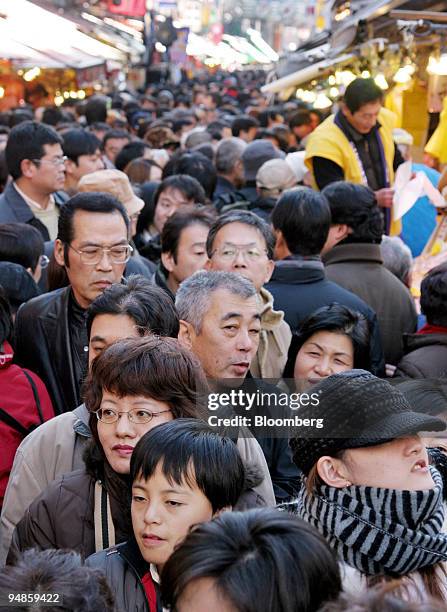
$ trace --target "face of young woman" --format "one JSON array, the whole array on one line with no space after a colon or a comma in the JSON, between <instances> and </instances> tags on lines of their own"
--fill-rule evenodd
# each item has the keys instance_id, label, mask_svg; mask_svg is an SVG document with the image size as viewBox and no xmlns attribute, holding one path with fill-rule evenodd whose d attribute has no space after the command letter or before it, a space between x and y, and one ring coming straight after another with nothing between
<instances>
[{"instance_id":1,"label":"face of young woman","mask_svg":"<svg viewBox=\"0 0 447 612\"><path fill-rule=\"evenodd\" d=\"M350 483L354 485L414 491L433 489L434 483L429 470L429 462L426 448L420 436L415 435L410 437L400 438L384 444L364 448L350 449L344 453L339 470L343 470L343 474Z\"/></svg>"},{"instance_id":2,"label":"face of young woman","mask_svg":"<svg viewBox=\"0 0 447 612\"><path fill-rule=\"evenodd\" d=\"M311 336L302 346L298 352L295 363L294 372L294 377L301 391L309 389L312 385L317 384L323 379L331 375L352 369L354 366L354 349L352 341L347 335L328 331L319 331Z\"/></svg>"}]
</instances>

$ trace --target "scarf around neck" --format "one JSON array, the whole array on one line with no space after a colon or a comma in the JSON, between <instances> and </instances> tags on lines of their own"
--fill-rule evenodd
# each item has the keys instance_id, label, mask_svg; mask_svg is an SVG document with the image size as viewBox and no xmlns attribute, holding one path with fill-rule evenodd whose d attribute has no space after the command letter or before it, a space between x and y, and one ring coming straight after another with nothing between
<instances>
[{"instance_id":1,"label":"scarf around neck","mask_svg":"<svg viewBox=\"0 0 447 612\"><path fill-rule=\"evenodd\" d=\"M346 563L367 575L384 575L399 576L447 560L447 534L442 533L444 514L441 474L431 466L430 471L435 484L434 488L427 491L408 491L360 486L352 486L340 489L324 485L311 495L307 493L303 477L296 508L298 515L317 529Z\"/></svg>"}]
</instances>

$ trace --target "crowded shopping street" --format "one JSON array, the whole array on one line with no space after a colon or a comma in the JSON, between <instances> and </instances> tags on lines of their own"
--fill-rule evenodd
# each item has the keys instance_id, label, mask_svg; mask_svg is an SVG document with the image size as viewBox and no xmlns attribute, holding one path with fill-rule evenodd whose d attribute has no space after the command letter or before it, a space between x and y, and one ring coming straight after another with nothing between
<instances>
[{"instance_id":1,"label":"crowded shopping street","mask_svg":"<svg viewBox=\"0 0 447 612\"><path fill-rule=\"evenodd\" d=\"M0 0L0 611L163 612L447 612L447 4L439 0Z\"/></svg>"}]
</instances>

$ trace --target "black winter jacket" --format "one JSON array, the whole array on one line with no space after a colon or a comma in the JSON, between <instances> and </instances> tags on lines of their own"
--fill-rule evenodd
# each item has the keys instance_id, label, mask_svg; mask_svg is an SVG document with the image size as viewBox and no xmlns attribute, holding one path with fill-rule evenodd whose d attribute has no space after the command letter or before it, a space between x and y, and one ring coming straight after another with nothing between
<instances>
[{"instance_id":1,"label":"black winter jacket","mask_svg":"<svg viewBox=\"0 0 447 612\"><path fill-rule=\"evenodd\" d=\"M22 367L27 368L36 373L43 381L49 393L56 414L74 410L81 402L78 390L78 386L82 373L76 371L73 359L68 317L71 287L65 287L37 297L22 305L17 314L15 325L15 362Z\"/></svg>"},{"instance_id":2,"label":"black winter jacket","mask_svg":"<svg viewBox=\"0 0 447 612\"><path fill-rule=\"evenodd\" d=\"M370 345L371 372L379 377L385 375L385 366L378 322L375 312L360 298L331 281L327 280L323 264L319 258L305 259L298 257L290 256L276 263L272 277L266 288L274 297L275 309L284 311L286 321L290 326L292 332L296 332L301 322L316 310L324 306L328 306L332 303L339 303L363 314L368 321L371 338Z\"/></svg>"},{"instance_id":3,"label":"black winter jacket","mask_svg":"<svg viewBox=\"0 0 447 612\"><path fill-rule=\"evenodd\" d=\"M395 377L418 378L447 378L447 334L439 333L431 334L404 334L403 338L405 355L398 364L394 375Z\"/></svg>"}]
</instances>

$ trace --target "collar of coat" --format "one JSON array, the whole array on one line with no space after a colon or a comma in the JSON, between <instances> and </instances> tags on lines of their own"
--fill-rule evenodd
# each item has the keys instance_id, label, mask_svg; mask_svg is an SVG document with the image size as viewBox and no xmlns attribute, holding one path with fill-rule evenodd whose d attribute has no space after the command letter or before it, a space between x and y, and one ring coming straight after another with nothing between
<instances>
[{"instance_id":1,"label":"collar of coat","mask_svg":"<svg viewBox=\"0 0 447 612\"><path fill-rule=\"evenodd\" d=\"M338 244L331 249L330 251L323 255L323 264L328 265L345 262L353 262L358 263L362 261L367 262L376 263L382 265L383 263L383 259L381 253L381 249L379 244L363 243L348 243L344 244Z\"/></svg>"}]
</instances>

